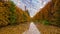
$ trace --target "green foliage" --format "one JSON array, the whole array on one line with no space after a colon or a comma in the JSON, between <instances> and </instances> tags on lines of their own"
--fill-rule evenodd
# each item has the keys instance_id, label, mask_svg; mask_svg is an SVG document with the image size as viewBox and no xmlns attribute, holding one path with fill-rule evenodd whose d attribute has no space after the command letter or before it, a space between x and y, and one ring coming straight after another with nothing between
<instances>
[{"instance_id":1,"label":"green foliage","mask_svg":"<svg viewBox=\"0 0 60 34\"><path fill-rule=\"evenodd\" d=\"M12 24L16 23L16 16L14 15L10 15L10 24Z\"/></svg>"},{"instance_id":2,"label":"green foliage","mask_svg":"<svg viewBox=\"0 0 60 34\"><path fill-rule=\"evenodd\" d=\"M46 25L50 25L51 24L48 20L44 20L40 19L42 20L38 19L38 20L33 21L36 22Z\"/></svg>"},{"instance_id":3,"label":"green foliage","mask_svg":"<svg viewBox=\"0 0 60 34\"><path fill-rule=\"evenodd\" d=\"M11 5L9 9L10 9L11 14L10 15L10 24L12 24L16 23L16 16L14 15L15 13L15 8L16 10L15 5L11 0Z\"/></svg>"},{"instance_id":4,"label":"green foliage","mask_svg":"<svg viewBox=\"0 0 60 34\"><path fill-rule=\"evenodd\" d=\"M10 8L9 8L12 13L16 12L15 11L15 5L11 0L11 4Z\"/></svg>"},{"instance_id":5,"label":"green foliage","mask_svg":"<svg viewBox=\"0 0 60 34\"><path fill-rule=\"evenodd\" d=\"M46 25L49 25L51 23L47 20L43 20L42 23L42 24Z\"/></svg>"}]
</instances>

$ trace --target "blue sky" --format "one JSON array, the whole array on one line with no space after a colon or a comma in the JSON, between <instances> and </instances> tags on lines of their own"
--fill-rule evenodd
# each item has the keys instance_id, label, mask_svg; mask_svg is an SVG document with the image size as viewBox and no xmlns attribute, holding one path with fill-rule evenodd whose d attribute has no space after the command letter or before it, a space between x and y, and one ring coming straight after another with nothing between
<instances>
[{"instance_id":1,"label":"blue sky","mask_svg":"<svg viewBox=\"0 0 60 34\"><path fill-rule=\"evenodd\" d=\"M23 10L25 10L25 5L29 11L30 16L32 17L38 13L49 1L50 3L50 0L12 0L17 6Z\"/></svg>"}]
</instances>

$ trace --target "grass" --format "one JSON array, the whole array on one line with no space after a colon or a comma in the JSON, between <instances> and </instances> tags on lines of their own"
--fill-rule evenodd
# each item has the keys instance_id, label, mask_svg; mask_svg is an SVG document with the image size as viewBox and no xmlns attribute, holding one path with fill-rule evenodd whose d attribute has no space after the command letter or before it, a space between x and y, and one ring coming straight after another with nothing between
<instances>
[{"instance_id":1,"label":"grass","mask_svg":"<svg viewBox=\"0 0 60 34\"><path fill-rule=\"evenodd\" d=\"M50 25L50 22L47 20L37 20L33 21L36 22L46 25Z\"/></svg>"}]
</instances>

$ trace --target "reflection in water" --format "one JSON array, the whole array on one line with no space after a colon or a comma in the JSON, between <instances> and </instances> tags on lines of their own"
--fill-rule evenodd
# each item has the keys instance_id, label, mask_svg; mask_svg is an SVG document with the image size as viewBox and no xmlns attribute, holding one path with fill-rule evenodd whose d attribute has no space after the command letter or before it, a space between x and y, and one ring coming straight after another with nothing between
<instances>
[{"instance_id":1,"label":"reflection in water","mask_svg":"<svg viewBox=\"0 0 60 34\"><path fill-rule=\"evenodd\" d=\"M36 26L32 21L29 28L30 29L26 31L22 34L40 34L40 33Z\"/></svg>"}]
</instances>

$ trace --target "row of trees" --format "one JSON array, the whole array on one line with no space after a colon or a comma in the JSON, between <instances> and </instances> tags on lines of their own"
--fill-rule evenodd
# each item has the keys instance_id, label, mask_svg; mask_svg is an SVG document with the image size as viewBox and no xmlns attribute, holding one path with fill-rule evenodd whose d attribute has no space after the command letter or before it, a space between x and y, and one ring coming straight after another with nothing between
<instances>
[{"instance_id":1,"label":"row of trees","mask_svg":"<svg viewBox=\"0 0 60 34\"><path fill-rule=\"evenodd\" d=\"M0 1L0 26L5 26L10 24L11 25L15 24L18 23L16 24L28 22L30 21L30 18L28 14L27 15L27 11L25 12L21 9L16 6L12 1L6 1L8 2L4 1Z\"/></svg>"},{"instance_id":2,"label":"row of trees","mask_svg":"<svg viewBox=\"0 0 60 34\"><path fill-rule=\"evenodd\" d=\"M53 0L47 4L46 5L43 9L42 7L42 9L38 14L37 13L35 17L33 17L34 20L38 20L41 21L41 20L45 21L43 22L48 21L48 24L51 24L60 26L60 0Z\"/></svg>"},{"instance_id":3,"label":"row of trees","mask_svg":"<svg viewBox=\"0 0 60 34\"><path fill-rule=\"evenodd\" d=\"M21 23L30 22L30 16L28 15L28 11L26 11L26 12L21 9L17 7L16 7L17 19L17 23Z\"/></svg>"},{"instance_id":4,"label":"row of trees","mask_svg":"<svg viewBox=\"0 0 60 34\"><path fill-rule=\"evenodd\" d=\"M6 25L15 23L16 19L15 13L16 9L15 8L15 4L11 1L5 2L7 1L3 2L5 1L0 1L0 26L5 26Z\"/></svg>"}]
</instances>

